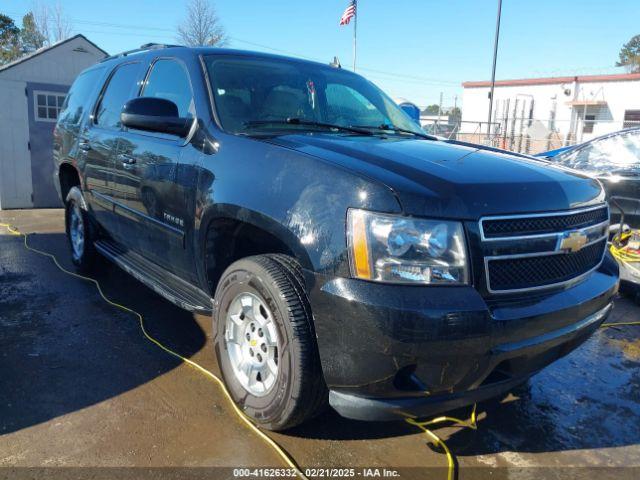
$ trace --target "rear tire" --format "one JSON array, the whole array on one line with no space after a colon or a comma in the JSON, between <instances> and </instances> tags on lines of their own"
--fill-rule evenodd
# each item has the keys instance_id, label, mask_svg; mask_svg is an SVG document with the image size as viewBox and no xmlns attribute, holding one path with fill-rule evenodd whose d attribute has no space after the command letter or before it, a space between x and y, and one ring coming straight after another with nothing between
<instances>
[{"instance_id":1,"label":"rear tire","mask_svg":"<svg viewBox=\"0 0 640 480\"><path fill-rule=\"evenodd\" d=\"M262 427L274 431L289 429L317 415L327 403L328 394L322 373L314 332L310 307L303 286L302 271L295 259L282 255L261 255L238 260L225 270L215 292L214 345L222 375L234 401L251 418Z\"/></svg>"},{"instance_id":2,"label":"rear tire","mask_svg":"<svg viewBox=\"0 0 640 480\"><path fill-rule=\"evenodd\" d=\"M97 254L94 247L95 236L93 227L87 214L78 201L78 192L70 192L66 203L65 214L66 230L71 252L72 261L79 271L88 271L93 267ZM78 190L76 186L71 189Z\"/></svg>"}]
</instances>

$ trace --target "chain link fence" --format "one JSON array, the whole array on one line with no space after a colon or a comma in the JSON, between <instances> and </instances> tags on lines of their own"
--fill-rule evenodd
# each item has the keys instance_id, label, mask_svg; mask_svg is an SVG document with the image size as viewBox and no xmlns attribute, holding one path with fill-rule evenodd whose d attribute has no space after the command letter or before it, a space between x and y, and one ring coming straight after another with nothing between
<instances>
[{"instance_id":1,"label":"chain link fence","mask_svg":"<svg viewBox=\"0 0 640 480\"><path fill-rule=\"evenodd\" d=\"M526 154L534 154L567 146L583 143L596 137L628 128L640 127L640 121L594 121L579 119L575 121L554 121L547 119L543 120L523 117L516 117L502 121L492 122L489 127L486 121L429 122L422 125L426 132L450 139L481 144Z\"/></svg>"}]
</instances>

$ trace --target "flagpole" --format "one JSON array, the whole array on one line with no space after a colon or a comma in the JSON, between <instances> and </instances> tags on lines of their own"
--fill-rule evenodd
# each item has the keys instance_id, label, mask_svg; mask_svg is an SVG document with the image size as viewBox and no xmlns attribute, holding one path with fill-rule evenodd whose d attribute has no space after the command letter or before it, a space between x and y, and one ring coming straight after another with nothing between
<instances>
[{"instance_id":1,"label":"flagpole","mask_svg":"<svg viewBox=\"0 0 640 480\"><path fill-rule=\"evenodd\" d=\"M356 69L357 47L357 21L359 14L358 8L357 6L357 2L355 2L356 8L354 19L354 29L353 50L353 70L355 73Z\"/></svg>"}]
</instances>

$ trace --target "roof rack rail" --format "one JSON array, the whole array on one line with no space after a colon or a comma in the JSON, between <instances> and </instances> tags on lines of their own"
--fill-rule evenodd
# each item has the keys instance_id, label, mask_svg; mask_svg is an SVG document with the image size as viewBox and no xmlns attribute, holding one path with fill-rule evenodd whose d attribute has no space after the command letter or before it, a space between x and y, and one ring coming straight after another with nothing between
<instances>
[{"instance_id":1,"label":"roof rack rail","mask_svg":"<svg viewBox=\"0 0 640 480\"><path fill-rule=\"evenodd\" d=\"M129 50L106 57L100 61L100 63L117 58L127 56L136 53L146 51L159 49L181 47L185 47L182 45L178 45L155 43L146 43L135 49Z\"/></svg>"}]
</instances>

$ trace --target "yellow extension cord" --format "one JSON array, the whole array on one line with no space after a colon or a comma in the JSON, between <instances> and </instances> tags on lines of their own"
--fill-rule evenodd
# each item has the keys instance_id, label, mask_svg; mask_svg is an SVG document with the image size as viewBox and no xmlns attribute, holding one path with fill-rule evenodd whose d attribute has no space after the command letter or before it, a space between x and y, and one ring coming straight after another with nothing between
<instances>
[{"instance_id":1,"label":"yellow extension cord","mask_svg":"<svg viewBox=\"0 0 640 480\"><path fill-rule=\"evenodd\" d=\"M633 231L623 231L614 236L610 245L609 249L612 255L620 262L625 264L628 268L636 273L640 278L640 270L632 265L630 264L640 262L640 254L628 248L626 243L631 236Z\"/></svg>"},{"instance_id":2,"label":"yellow extension cord","mask_svg":"<svg viewBox=\"0 0 640 480\"><path fill-rule=\"evenodd\" d=\"M145 337L167 353L181 360L202 373L216 382L228 400L231 407L244 424L266 443L282 458L287 466L295 470L298 476L304 480L308 479L293 460L281 447L254 424L242 411L235 403L222 380L213 373L195 362L181 355L167 347L154 338L146 331L143 318L141 314L134 310L110 300L104 293L98 281L92 278L77 274L66 269L60 264L55 256L51 254L29 246L27 240L29 234L24 234L10 224L0 223L0 227L4 227L13 235L18 236L22 236L24 240L24 246L28 250L50 258L61 271L69 275L82 280L93 283L96 287L102 299L110 305L137 317L141 330Z\"/></svg>"},{"instance_id":3,"label":"yellow extension cord","mask_svg":"<svg viewBox=\"0 0 640 480\"><path fill-rule=\"evenodd\" d=\"M292 458L273 440L255 425L242 411L235 403L222 380L213 373L200 365L170 349L148 334L144 325L144 320L141 314L134 310L110 300L103 292L99 282L92 278L77 274L66 269L60 264L54 255L29 246L27 240L29 234L24 234L10 224L0 223L0 227L5 227L10 234L23 237L25 249L50 258L59 270L71 276L94 284L103 300L112 306L137 317L142 332L147 339L169 354L179 359L211 379L219 386L235 413L244 424L275 451L283 460L287 466L295 470L298 476L304 480L308 480ZM477 430L476 404L474 406L469 420L463 420L453 417L443 416L423 422L410 418L405 419L406 423L420 428L433 443L441 447L447 458L448 469L447 480L454 480L456 469L453 455L443 440L427 427L447 422L451 422L456 425ZM608 327L628 325L640 325L640 322L617 322L602 324L601 327ZM614 257L619 258L615 253Z\"/></svg>"},{"instance_id":4,"label":"yellow extension cord","mask_svg":"<svg viewBox=\"0 0 640 480\"><path fill-rule=\"evenodd\" d=\"M640 262L640 255L626 248L626 244L622 244L632 235L631 231L625 231L619 233L614 236L610 245L609 250L612 255L619 263L624 264L626 268L636 273L640 280L640 269L639 269L631 264ZM619 326L640 325L640 321L636 321L632 322L618 322L606 323L601 325L602 328Z\"/></svg>"},{"instance_id":5,"label":"yellow extension cord","mask_svg":"<svg viewBox=\"0 0 640 480\"><path fill-rule=\"evenodd\" d=\"M404 421L419 428L424 432L426 436L432 440L435 444L440 446L446 455L448 464L448 471L447 480L453 480L456 468L453 455L443 440L426 427L447 422L452 422L456 425L466 427L477 431L476 404L474 404L471 415L469 420L463 420L452 417L444 416L438 417L434 419L422 422L409 418Z\"/></svg>"}]
</instances>

